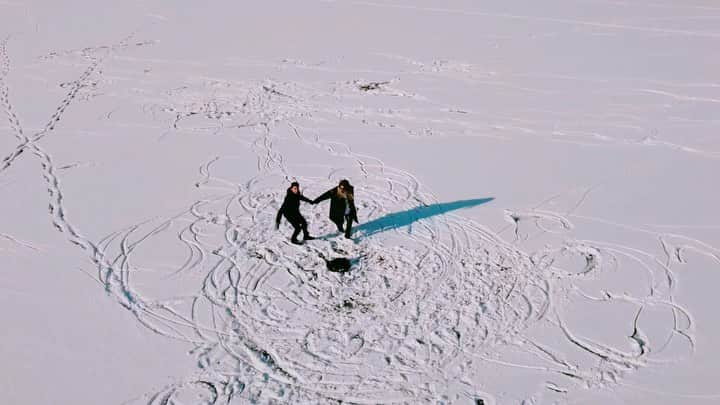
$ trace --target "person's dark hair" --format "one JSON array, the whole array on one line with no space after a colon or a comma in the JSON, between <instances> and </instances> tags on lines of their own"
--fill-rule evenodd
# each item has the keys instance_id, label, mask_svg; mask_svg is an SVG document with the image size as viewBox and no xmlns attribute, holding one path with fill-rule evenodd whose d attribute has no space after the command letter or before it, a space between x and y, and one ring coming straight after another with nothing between
<instances>
[{"instance_id":1,"label":"person's dark hair","mask_svg":"<svg viewBox=\"0 0 720 405\"><path fill-rule=\"evenodd\" d=\"M343 186L345 188L350 188L351 186L348 180L346 179L344 179L339 182L339 186Z\"/></svg>"},{"instance_id":2,"label":"person's dark hair","mask_svg":"<svg viewBox=\"0 0 720 405\"><path fill-rule=\"evenodd\" d=\"M299 189L299 183L295 181L296 182L292 182L290 186L290 188L294 187L298 187Z\"/></svg>"}]
</instances>

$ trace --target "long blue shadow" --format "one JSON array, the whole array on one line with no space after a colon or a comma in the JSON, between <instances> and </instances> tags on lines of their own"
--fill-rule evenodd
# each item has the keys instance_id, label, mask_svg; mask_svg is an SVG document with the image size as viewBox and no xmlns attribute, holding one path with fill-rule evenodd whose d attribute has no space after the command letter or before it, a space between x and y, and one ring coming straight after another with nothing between
<instances>
[{"instance_id":1,"label":"long blue shadow","mask_svg":"<svg viewBox=\"0 0 720 405\"><path fill-rule=\"evenodd\" d=\"M389 214L359 225L353 228L353 236L358 237L367 237L382 232L408 226L420 220L435 216L444 214L459 209L472 207L487 203L495 199L493 198L488 198L464 200L446 203L441 203L417 207L404 211Z\"/></svg>"}]
</instances>

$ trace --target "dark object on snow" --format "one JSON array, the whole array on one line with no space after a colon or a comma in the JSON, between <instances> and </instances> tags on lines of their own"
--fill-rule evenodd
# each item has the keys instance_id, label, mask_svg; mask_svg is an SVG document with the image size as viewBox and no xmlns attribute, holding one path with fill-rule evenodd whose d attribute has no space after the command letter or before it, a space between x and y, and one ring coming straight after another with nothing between
<instances>
[{"instance_id":1,"label":"dark object on snow","mask_svg":"<svg viewBox=\"0 0 720 405\"><path fill-rule=\"evenodd\" d=\"M380 89L382 85L388 84L391 82L387 81L383 81L385 82L370 82L366 84L358 85L359 90L367 91L376 90Z\"/></svg>"},{"instance_id":2,"label":"dark object on snow","mask_svg":"<svg viewBox=\"0 0 720 405\"><path fill-rule=\"evenodd\" d=\"M483 399L476 399L475 402L476 405L485 405L485 403Z\"/></svg>"},{"instance_id":3,"label":"dark object on snow","mask_svg":"<svg viewBox=\"0 0 720 405\"><path fill-rule=\"evenodd\" d=\"M346 258L337 258L329 260L322 258L325 260L328 271L342 273L349 271L351 266L351 261Z\"/></svg>"}]
</instances>

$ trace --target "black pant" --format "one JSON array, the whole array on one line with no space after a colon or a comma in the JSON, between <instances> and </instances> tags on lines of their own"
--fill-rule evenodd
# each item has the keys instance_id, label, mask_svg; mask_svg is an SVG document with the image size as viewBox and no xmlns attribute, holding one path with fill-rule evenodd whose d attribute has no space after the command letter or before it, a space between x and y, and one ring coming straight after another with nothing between
<instances>
[{"instance_id":1,"label":"black pant","mask_svg":"<svg viewBox=\"0 0 720 405\"><path fill-rule=\"evenodd\" d=\"M344 233L344 234L346 238L350 238L352 230L352 222L353 222L349 215L344 217L345 221L345 227L343 227L343 222L342 220L338 221L334 221L337 227L339 233Z\"/></svg>"},{"instance_id":2,"label":"black pant","mask_svg":"<svg viewBox=\"0 0 720 405\"><path fill-rule=\"evenodd\" d=\"M302 231L304 239L308 239L309 234L307 228L307 223L305 219L301 216L297 218L292 218L292 220L288 219L288 220L294 228L294 231L291 237L291 240L297 242L297 237L300 233Z\"/></svg>"}]
</instances>

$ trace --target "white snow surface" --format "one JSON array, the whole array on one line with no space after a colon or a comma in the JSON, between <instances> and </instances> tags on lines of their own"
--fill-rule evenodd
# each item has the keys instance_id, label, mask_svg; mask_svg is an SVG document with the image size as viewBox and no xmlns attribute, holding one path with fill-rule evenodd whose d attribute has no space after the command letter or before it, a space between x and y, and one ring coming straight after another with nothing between
<instances>
[{"instance_id":1,"label":"white snow surface","mask_svg":"<svg viewBox=\"0 0 720 405\"><path fill-rule=\"evenodd\" d=\"M377 404L720 404L720 327L717 320L720 278L720 3L707 0L568 1L272 0L264 2L214 1L0 0L0 326L0 404ZM300 205L315 239L299 246L288 243L292 229L285 220L277 231L274 219L290 181L300 181L303 194L313 199L345 178L354 185L359 222L350 241L341 237L327 217L328 203ZM328 272L323 257L351 259L347 273Z\"/></svg>"}]
</instances>

